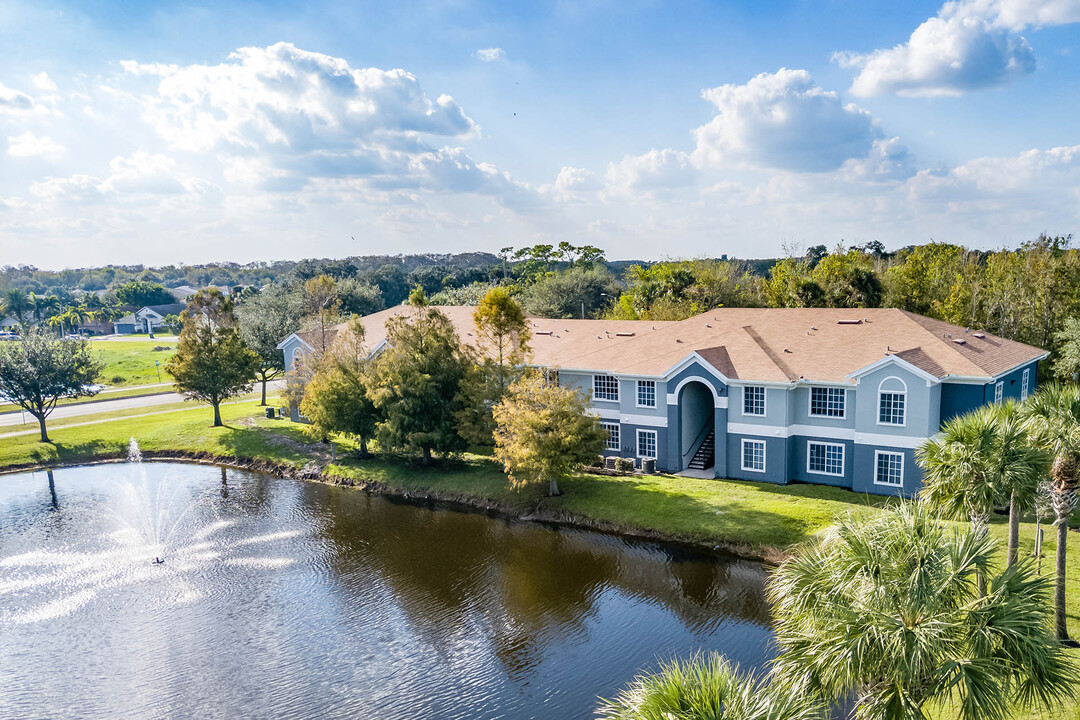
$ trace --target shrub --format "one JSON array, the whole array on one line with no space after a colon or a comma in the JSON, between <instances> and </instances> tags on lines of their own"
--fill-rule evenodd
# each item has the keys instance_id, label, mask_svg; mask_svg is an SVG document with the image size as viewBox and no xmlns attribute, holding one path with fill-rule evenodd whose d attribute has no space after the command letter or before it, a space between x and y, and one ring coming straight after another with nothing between
<instances>
[{"instance_id":1,"label":"shrub","mask_svg":"<svg viewBox=\"0 0 1080 720\"><path fill-rule=\"evenodd\" d=\"M616 458L615 465L616 472L631 473L635 470L635 461L631 458Z\"/></svg>"}]
</instances>

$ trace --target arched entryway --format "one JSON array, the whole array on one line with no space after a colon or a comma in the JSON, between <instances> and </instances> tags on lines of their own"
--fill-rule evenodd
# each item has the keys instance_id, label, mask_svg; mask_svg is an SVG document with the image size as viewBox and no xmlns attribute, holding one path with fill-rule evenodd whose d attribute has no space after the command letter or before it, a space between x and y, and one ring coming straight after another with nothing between
<instances>
[{"instance_id":1,"label":"arched entryway","mask_svg":"<svg viewBox=\"0 0 1080 720\"><path fill-rule=\"evenodd\" d=\"M678 396L679 418L679 450L681 457L681 468L685 470L706 470L714 467L715 457L715 408L713 391L703 382L691 381L683 386Z\"/></svg>"}]
</instances>

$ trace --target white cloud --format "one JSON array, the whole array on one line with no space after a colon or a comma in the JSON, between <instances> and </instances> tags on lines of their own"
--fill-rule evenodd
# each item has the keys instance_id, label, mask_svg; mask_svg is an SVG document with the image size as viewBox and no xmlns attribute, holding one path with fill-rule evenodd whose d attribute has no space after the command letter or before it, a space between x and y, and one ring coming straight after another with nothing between
<instances>
[{"instance_id":1,"label":"white cloud","mask_svg":"<svg viewBox=\"0 0 1080 720\"><path fill-rule=\"evenodd\" d=\"M30 157L59 155L65 152L65 148L50 137L36 135L32 132L28 131L19 135L13 136L8 136L7 140L9 144L8 153L14 157Z\"/></svg>"},{"instance_id":2,"label":"white cloud","mask_svg":"<svg viewBox=\"0 0 1080 720\"><path fill-rule=\"evenodd\" d=\"M715 105L719 113L709 122L693 131L698 142L692 158L701 168L743 164L761 167L812 172L835 171L851 158L865 158L872 150L881 133L869 112L853 104L844 104L838 94L818 87L807 71L784 68L773 74L761 73L743 85L729 84L703 91L703 97Z\"/></svg>"},{"instance_id":3,"label":"white cloud","mask_svg":"<svg viewBox=\"0 0 1080 720\"><path fill-rule=\"evenodd\" d=\"M507 58L504 50L498 47L491 47L476 50L474 54L481 62L493 62Z\"/></svg>"},{"instance_id":4,"label":"white cloud","mask_svg":"<svg viewBox=\"0 0 1080 720\"><path fill-rule=\"evenodd\" d=\"M32 98L25 93L6 86L0 82L0 114L7 114L11 115L29 112L35 109L35 104Z\"/></svg>"},{"instance_id":5,"label":"white cloud","mask_svg":"<svg viewBox=\"0 0 1080 720\"><path fill-rule=\"evenodd\" d=\"M610 190L617 192L638 194L687 186L693 183L696 177L696 171L686 153L671 149L653 150L638 156L627 155L619 162L609 164L605 177Z\"/></svg>"},{"instance_id":6,"label":"white cloud","mask_svg":"<svg viewBox=\"0 0 1080 720\"><path fill-rule=\"evenodd\" d=\"M503 205L516 209L524 209L540 204L541 199L535 190L527 184L513 180L510 175L487 163L476 162L461 148L444 148L440 150L421 154L412 158L409 166L416 186L439 192L458 193L469 193L491 196Z\"/></svg>"},{"instance_id":7,"label":"white cloud","mask_svg":"<svg viewBox=\"0 0 1080 720\"><path fill-rule=\"evenodd\" d=\"M845 52L834 53L833 59L843 67L860 69L851 89L855 95L865 97L891 93L909 96L956 96L968 91L1001 87L1018 78L1034 72L1036 68L1035 53L1025 38L1018 34L1028 28L1080 22L1080 0L960 0L945 3L936 16L927 20L914 30L906 43L864 54Z\"/></svg>"},{"instance_id":8,"label":"white cloud","mask_svg":"<svg viewBox=\"0 0 1080 720\"><path fill-rule=\"evenodd\" d=\"M57 90L57 86L45 71L41 71L41 72L34 74L31 79L35 86L39 89L46 92L54 92Z\"/></svg>"},{"instance_id":9,"label":"white cloud","mask_svg":"<svg viewBox=\"0 0 1080 720\"><path fill-rule=\"evenodd\" d=\"M256 151L298 155L330 148L345 150L361 148L365 142L389 145L420 133L459 138L477 132L476 125L448 94L431 101L413 75L403 70L384 71L376 68L351 68L345 60L299 49L288 43L280 43L264 48L241 48L220 65L161 66L123 63L126 72L161 78L155 93L146 98L147 116L159 133L177 148L199 152L214 149L233 151Z\"/></svg>"},{"instance_id":10,"label":"white cloud","mask_svg":"<svg viewBox=\"0 0 1080 720\"><path fill-rule=\"evenodd\" d=\"M1019 32L1031 27L1035 28L1080 22L1080 2L1073 0L955 0L945 3L940 14L944 16L979 16L989 19L995 26Z\"/></svg>"},{"instance_id":11,"label":"white cloud","mask_svg":"<svg viewBox=\"0 0 1080 720\"><path fill-rule=\"evenodd\" d=\"M1080 145L1055 147L1047 150L1032 149L1013 156L976 158L960 165L945 173L926 170L920 172L909 182L909 189L918 197L947 196L962 190L966 195L975 192L990 195L1018 194L1042 196L1054 188L1074 190L1080 180Z\"/></svg>"},{"instance_id":12,"label":"white cloud","mask_svg":"<svg viewBox=\"0 0 1080 720\"><path fill-rule=\"evenodd\" d=\"M524 208L537 198L535 191L489 165L475 161L460 147L434 147L430 140L462 140L479 136L479 128L449 94L429 99L416 77L406 71L351 67L346 60L303 50L285 42L262 48L241 48L221 64L184 66L122 62L128 76L151 79L157 85L141 95L146 117L158 134L177 150L199 153L214 152L220 159L226 180L278 191L294 191L319 178L364 178L373 189L405 191L420 188L443 192L463 192L490 196L508 207Z\"/></svg>"},{"instance_id":13,"label":"white cloud","mask_svg":"<svg viewBox=\"0 0 1080 720\"><path fill-rule=\"evenodd\" d=\"M866 157L847 159L842 168L842 173L854 181L885 182L903 180L913 175L916 171L914 157L897 137L875 140L871 151Z\"/></svg>"},{"instance_id":14,"label":"white cloud","mask_svg":"<svg viewBox=\"0 0 1080 720\"><path fill-rule=\"evenodd\" d=\"M557 176L553 187L556 191L562 193L585 192L599 189L601 185L595 175L587 169L570 166L563 166Z\"/></svg>"},{"instance_id":15,"label":"white cloud","mask_svg":"<svg viewBox=\"0 0 1080 720\"><path fill-rule=\"evenodd\" d=\"M110 198L119 199L137 199L149 196L176 195L187 193L206 194L216 190L211 183L177 172L173 158L140 150L129 156L115 157L109 164L110 173L104 178L86 174L77 174L67 177L54 177L31 184L30 193L39 199L55 202L72 202L78 204L96 203Z\"/></svg>"}]
</instances>

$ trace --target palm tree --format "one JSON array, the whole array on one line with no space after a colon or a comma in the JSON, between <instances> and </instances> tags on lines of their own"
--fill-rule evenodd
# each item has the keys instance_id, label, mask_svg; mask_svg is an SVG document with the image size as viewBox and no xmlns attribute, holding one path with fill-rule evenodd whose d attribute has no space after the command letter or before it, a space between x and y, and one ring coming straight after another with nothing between
<instances>
[{"instance_id":1,"label":"palm tree","mask_svg":"<svg viewBox=\"0 0 1080 720\"><path fill-rule=\"evenodd\" d=\"M781 652L774 669L779 676L804 685L830 703L851 696L857 702L856 717L865 720L925 720L927 708L948 704L961 720L996 720L1006 718L1013 705L1053 708L1073 695L1077 672L1063 647L1053 639L1048 622L1049 580L1035 574L1029 561L1020 562L989 578L985 594L978 591L977 572L987 573L996 547L990 536L943 522L923 503L905 503L864 520L849 519L832 528L822 540L801 549L779 567L769 582L768 593L774 604L776 635Z\"/></svg>"},{"instance_id":2,"label":"palm tree","mask_svg":"<svg viewBox=\"0 0 1080 720\"><path fill-rule=\"evenodd\" d=\"M821 704L813 698L780 685L740 673L737 665L714 652L706 656L697 655L685 661L675 660L661 664L658 672L639 675L613 700L602 700L596 715L603 720L809 720L822 717Z\"/></svg>"},{"instance_id":3,"label":"palm tree","mask_svg":"<svg viewBox=\"0 0 1080 720\"><path fill-rule=\"evenodd\" d=\"M1077 493L1080 486L1080 388L1054 383L1042 387L1024 403L1023 413L1036 437L1054 456L1051 469L1052 501L1057 529L1056 566L1056 581L1054 599L1056 634L1062 642L1069 641L1066 622L1065 595L1066 562L1068 538L1068 521L1077 504Z\"/></svg>"},{"instance_id":4,"label":"palm tree","mask_svg":"<svg viewBox=\"0 0 1080 720\"><path fill-rule=\"evenodd\" d=\"M977 532L985 532L989 516L995 507L1009 503L1009 528L1007 550L1007 565L1017 562L1020 516L1034 505L1040 481L1050 468L1050 455L1033 440L1017 403L1010 401L1000 405L988 405L946 422L940 438L930 440L917 450L917 458L924 471L922 498L937 510L955 518L968 518Z\"/></svg>"},{"instance_id":5,"label":"palm tree","mask_svg":"<svg viewBox=\"0 0 1080 720\"><path fill-rule=\"evenodd\" d=\"M0 310L3 314L11 316L17 320L21 325L24 322L26 313L32 308L25 292L17 288L11 288L4 292L3 296L0 300Z\"/></svg>"}]
</instances>

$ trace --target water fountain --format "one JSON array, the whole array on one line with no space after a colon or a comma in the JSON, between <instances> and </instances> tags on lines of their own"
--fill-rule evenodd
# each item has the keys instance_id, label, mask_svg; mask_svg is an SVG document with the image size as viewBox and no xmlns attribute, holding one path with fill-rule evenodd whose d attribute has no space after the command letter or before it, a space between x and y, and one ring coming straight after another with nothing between
<instances>
[{"instance_id":1,"label":"water fountain","mask_svg":"<svg viewBox=\"0 0 1080 720\"><path fill-rule=\"evenodd\" d=\"M129 483L127 487L135 522L126 524L139 532L146 544L155 551L151 564L163 565L172 540L198 502L199 498L187 500L178 512L174 512L178 503L179 487L165 482L159 482L151 489L142 462L142 454L136 438L129 439L127 458L129 463L137 468L138 482Z\"/></svg>"}]
</instances>

